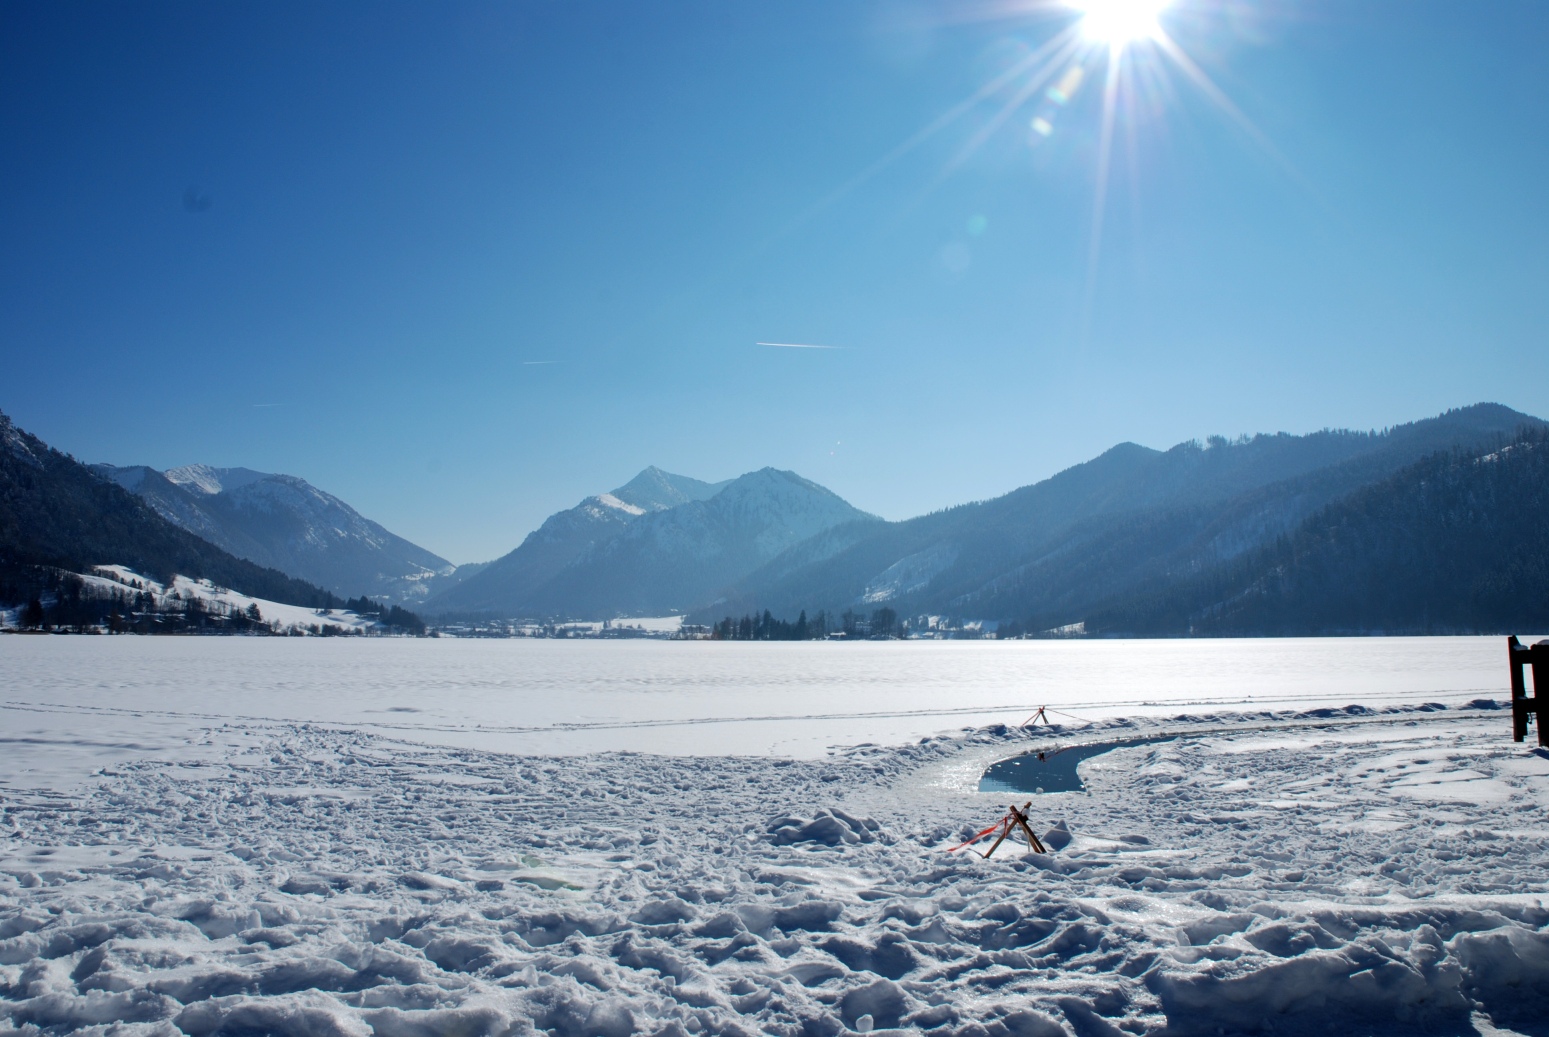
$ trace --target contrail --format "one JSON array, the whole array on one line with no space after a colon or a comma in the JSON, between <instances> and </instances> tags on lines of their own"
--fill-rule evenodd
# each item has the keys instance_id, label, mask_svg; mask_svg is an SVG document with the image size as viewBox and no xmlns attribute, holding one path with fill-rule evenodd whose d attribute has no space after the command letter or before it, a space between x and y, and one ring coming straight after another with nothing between
<instances>
[{"instance_id":1,"label":"contrail","mask_svg":"<svg viewBox=\"0 0 1549 1037\"><path fill-rule=\"evenodd\" d=\"M757 342L756 345L768 347L805 349L836 350L847 348L842 346L814 344L786 343L768 342Z\"/></svg>"}]
</instances>

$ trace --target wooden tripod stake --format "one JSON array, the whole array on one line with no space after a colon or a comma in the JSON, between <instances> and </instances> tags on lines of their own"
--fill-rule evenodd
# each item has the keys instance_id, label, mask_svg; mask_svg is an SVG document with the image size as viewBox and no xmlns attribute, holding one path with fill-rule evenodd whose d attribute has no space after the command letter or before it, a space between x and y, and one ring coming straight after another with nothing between
<instances>
[{"instance_id":1,"label":"wooden tripod stake","mask_svg":"<svg viewBox=\"0 0 1549 1037\"><path fill-rule=\"evenodd\" d=\"M1013 804L1009 806L1007 815L1002 824L1002 830L995 842L984 855L985 860L989 858L1011 833L1013 825L1021 829L1028 841L1031 849L1038 853L1047 853L1046 849L1034 833L1028 823L1027 811L1032 807L1030 800L1020 810Z\"/></svg>"},{"instance_id":2,"label":"wooden tripod stake","mask_svg":"<svg viewBox=\"0 0 1549 1037\"><path fill-rule=\"evenodd\" d=\"M1054 727L1053 723L1046 715L1046 707L1041 707L1020 726L1024 729L1030 726L1035 726L1040 720L1047 726Z\"/></svg>"}]
</instances>

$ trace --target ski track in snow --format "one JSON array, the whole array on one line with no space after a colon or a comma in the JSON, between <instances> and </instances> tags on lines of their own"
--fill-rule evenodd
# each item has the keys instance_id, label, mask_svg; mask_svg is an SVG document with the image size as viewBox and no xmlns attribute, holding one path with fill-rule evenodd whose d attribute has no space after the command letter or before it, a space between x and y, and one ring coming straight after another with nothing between
<instances>
[{"instance_id":1,"label":"ski track in snow","mask_svg":"<svg viewBox=\"0 0 1549 1037\"><path fill-rule=\"evenodd\" d=\"M870 1027L969 1035L1300 1033L1544 1033L1548 993L1549 754L1510 742L1505 714L1431 707L1380 711L1357 709L1112 721L1086 728L1026 731L995 727L901 747L857 746L817 760L601 753L542 757L411 743L383 733L300 723L214 724L192 749L116 762L73 791L8 784L0 793L0 1025L22 1033L231 1034L835 1034ZM943 850L1001 814L1005 800L974 790L990 761L1054 743L1160 733L1183 737L1108 753L1081 764L1089 792L1036 797L1031 814L1041 832L1064 820L1073 839L1045 856L1006 845L990 860Z\"/></svg>"}]
</instances>

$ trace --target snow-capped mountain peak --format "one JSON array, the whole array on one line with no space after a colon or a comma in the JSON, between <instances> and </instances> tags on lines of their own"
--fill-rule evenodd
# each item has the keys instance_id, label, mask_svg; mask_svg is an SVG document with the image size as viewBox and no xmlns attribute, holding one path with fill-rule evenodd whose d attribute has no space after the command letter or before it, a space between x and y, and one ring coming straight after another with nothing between
<instances>
[{"instance_id":1,"label":"snow-capped mountain peak","mask_svg":"<svg viewBox=\"0 0 1549 1037\"><path fill-rule=\"evenodd\" d=\"M450 575L456 567L440 557L401 538L363 516L344 501L295 476L194 464L159 472L144 466L95 465L93 470L139 496L163 518L241 558L314 582L346 597L364 595L396 602L414 602L426 596L436 578Z\"/></svg>"},{"instance_id":2,"label":"snow-capped mountain peak","mask_svg":"<svg viewBox=\"0 0 1549 1037\"><path fill-rule=\"evenodd\" d=\"M591 498L606 507L622 511L634 516L645 515L646 509L626 502L611 493L604 493Z\"/></svg>"},{"instance_id":3,"label":"snow-capped mountain peak","mask_svg":"<svg viewBox=\"0 0 1549 1037\"><path fill-rule=\"evenodd\" d=\"M169 481L186 489L212 496L224 492L236 490L261 480L273 478L271 474L239 467L231 468L218 468L203 464L193 464L169 469L163 474Z\"/></svg>"},{"instance_id":4,"label":"snow-capped mountain peak","mask_svg":"<svg viewBox=\"0 0 1549 1037\"><path fill-rule=\"evenodd\" d=\"M707 500L728 485L729 481L710 483L665 471L655 466L649 466L628 483L612 492L610 496L646 511L666 510L692 501Z\"/></svg>"},{"instance_id":5,"label":"snow-capped mountain peak","mask_svg":"<svg viewBox=\"0 0 1549 1037\"><path fill-rule=\"evenodd\" d=\"M793 473L768 467L721 483L707 483L649 467L620 489L586 499L576 507L552 516L514 551L427 605L431 609L501 612L508 615L613 618L623 615L663 615L712 601L722 588L754 570L793 544L838 525L873 519L828 490Z\"/></svg>"}]
</instances>

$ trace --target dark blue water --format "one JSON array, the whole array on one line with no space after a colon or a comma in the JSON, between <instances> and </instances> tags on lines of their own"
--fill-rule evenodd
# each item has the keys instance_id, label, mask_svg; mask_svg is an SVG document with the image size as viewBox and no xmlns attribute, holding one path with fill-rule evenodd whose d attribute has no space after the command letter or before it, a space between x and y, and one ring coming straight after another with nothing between
<instances>
[{"instance_id":1,"label":"dark blue water","mask_svg":"<svg viewBox=\"0 0 1549 1037\"><path fill-rule=\"evenodd\" d=\"M1076 768L1080 762L1116 749L1171 741L1170 736L1088 744L1061 749L1034 751L996 762L981 777L978 788L982 792L1048 793L1086 791Z\"/></svg>"}]
</instances>

